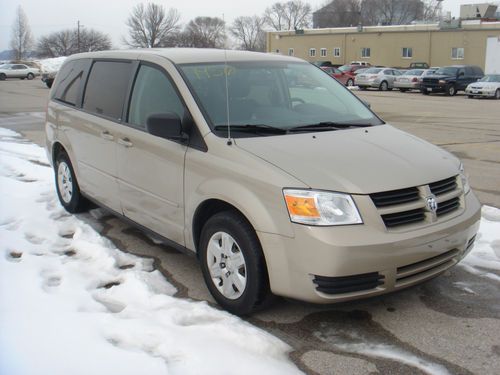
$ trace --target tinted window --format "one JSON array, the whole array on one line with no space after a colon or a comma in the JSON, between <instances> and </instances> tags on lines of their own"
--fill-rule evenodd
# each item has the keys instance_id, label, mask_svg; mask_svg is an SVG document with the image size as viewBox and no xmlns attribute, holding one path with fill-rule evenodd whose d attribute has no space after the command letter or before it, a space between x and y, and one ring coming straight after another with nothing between
<instances>
[{"instance_id":1,"label":"tinted window","mask_svg":"<svg viewBox=\"0 0 500 375\"><path fill-rule=\"evenodd\" d=\"M91 112L114 119L120 119L127 89L129 82L132 64L128 62L97 61L93 64L85 91L83 108Z\"/></svg>"},{"instance_id":2,"label":"tinted window","mask_svg":"<svg viewBox=\"0 0 500 375\"><path fill-rule=\"evenodd\" d=\"M476 66L474 66L473 68L472 66L474 73L474 75L481 76L483 76L483 72L482 69Z\"/></svg>"},{"instance_id":3,"label":"tinted window","mask_svg":"<svg viewBox=\"0 0 500 375\"><path fill-rule=\"evenodd\" d=\"M75 60L67 63L62 68L57 74L53 91L53 98L54 98L67 104L76 105L83 81L83 79L86 73L89 62L88 60Z\"/></svg>"},{"instance_id":4,"label":"tinted window","mask_svg":"<svg viewBox=\"0 0 500 375\"><path fill-rule=\"evenodd\" d=\"M169 112L175 113L182 119L184 115L184 108L180 99L171 82L163 72L158 69L146 65L142 65L136 79L130 103L128 121L130 123L145 128L147 119L152 114L166 113Z\"/></svg>"}]
</instances>

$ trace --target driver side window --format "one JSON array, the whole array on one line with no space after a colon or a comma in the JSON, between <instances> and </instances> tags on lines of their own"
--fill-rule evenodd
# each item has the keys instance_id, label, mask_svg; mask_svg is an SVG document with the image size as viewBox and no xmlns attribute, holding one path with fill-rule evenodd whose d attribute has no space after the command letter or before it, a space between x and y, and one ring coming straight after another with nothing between
<instances>
[{"instance_id":1,"label":"driver side window","mask_svg":"<svg viewBox=\"0 0 500 375\"><path fill-rule=\"evenodd\" d=\"M128 122L145 130L147 119L150 115L170 112L177 114L181 120L184 115L184 107L172 83L162 71L148 65L141 65L135 81L133 91L131 96L128 117Z\"/></svg>"}]
</instances>

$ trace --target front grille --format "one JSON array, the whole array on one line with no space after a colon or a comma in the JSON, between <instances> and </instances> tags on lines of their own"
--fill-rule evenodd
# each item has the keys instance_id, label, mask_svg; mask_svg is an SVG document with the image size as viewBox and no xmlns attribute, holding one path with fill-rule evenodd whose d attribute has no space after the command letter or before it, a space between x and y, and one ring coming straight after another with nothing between
<instances>
[{"instance_id":1,"label":"front grille","mask_svg":"<svg viewBox=\"0 0 500 375\"><path fill-rule=\"evenodd\" d=\"M382 215L382 218L386 227L389 228L393 228L402 225L424 221L425 219L425 212L423 208L415 209L416 210L405 211L389 214Z\"/></svg>"},{"instance_id":2,"label":"front grille","mask_svg":"<svg viewBox=\"0 0 500 375\"><path fill-rule=\"evenodd\" d=\"M394 205L416 201L419 199L419 193L417 187L410 188L390 191L372 194L370 196L376 207L382 207Z\"/></svg>"},{"instance_id":3,"label":"front grille","mask_svg":"<svg viewBox=\"0 0 500 375\"><path fill-rule=\"evenodd\" d=\"M425 83L437 85L439 82L439 80L434 78L423 78L423 82Z\"/></svg>"},{"instance_id":4,"label":"front grille","mask_svg":"<svg viewBox=\"0 0 500 375\"><path fill-rule=\"evenodd\" d=\"M463 191L457 176L454 176L425 185L369 194L372 201L379 212L381 218L387 229L393 229L399 227L405 227L409 225L416 225L435 222L443 216L457 211L462 207L461 202L461 198ZM427 205L427 199L431 194L435 196L438 206L435 215Z\"/></svg>"},{"instance_id":5,"label":"front grille","mask_svg":"<svg viewBox=\"0 0 500 375\"><path fill-rule=\"evenodd\" d=\"M432 193L437 196L454 190L458 187L457 186L456 177L452 177L447 179L436 182L429 184L429 187Z\"/></svg>"},{"instance_id":6,"label":"front grille","mask_svg":"<svg viewBox=\"0 0 500 375\"><path fill-rule=\"evenodd\" d=\"M427 278L437 274L456 264L457 260L455 258L459 253L458 249L452 249L442 254L411 264L397 268L396 279L396 287L402 286L406 284Z\"/></svg>"},{"instance_id":7,"label":"front grille","mask_svg":"<svg viewBox=\"0 0 500 375\"><path fill-rule=\"evenodd\" d=\"M385 276L381 275L377 272L368 273L355 275L338 277L314 276L313 282L316 284L316 290L326 294L339 294L348 293L373 289L383 284Z\"/></svg>"},{"instance_id":8,"label":"front grille","mask_svg":"<svg viewBox=\"0 0 500 375\"><path fill-rule=\"evenodd\" d=\"M460 201L458 197L456 197L449 200L439 203L438 208L436 214L438 217L454 211L458 209L460 206Z\"/></svg>"}]
</instances>

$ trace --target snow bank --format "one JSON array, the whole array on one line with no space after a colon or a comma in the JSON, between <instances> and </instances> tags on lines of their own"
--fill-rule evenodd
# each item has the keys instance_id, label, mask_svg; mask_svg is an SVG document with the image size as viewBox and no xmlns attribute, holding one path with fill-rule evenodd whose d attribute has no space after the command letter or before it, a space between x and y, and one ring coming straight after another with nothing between
<instances>
[{"instance_id":1,"label":"snow bank","mask_svg":"<svg viewBox=\"0 0 500 375\"><path fill-rule=\"evenodd\" d=\"M57 72L60 68L66 59L66 55L61 57L51 58L39 60L35 60L34 62L40 66L41 73L42 72Z\"/></svg>"},{"instance_id":2,"label":"snow bank","mask_svg":"<svg viewBox=\"0 0 500 375\"><path fill-rule=\"evenodd\" d=\"M227 313L211 307L206 302L196 302L173 297L176 291L153 266L151 260L124 253L90 227L62 209L54 192L53 173L47 163L44 150L24 140L14 131L0 129L0 374L7 374L153 374L291 374L299 372L287 357L289 347L277 338Z\"/></svg>"}]
</instances>

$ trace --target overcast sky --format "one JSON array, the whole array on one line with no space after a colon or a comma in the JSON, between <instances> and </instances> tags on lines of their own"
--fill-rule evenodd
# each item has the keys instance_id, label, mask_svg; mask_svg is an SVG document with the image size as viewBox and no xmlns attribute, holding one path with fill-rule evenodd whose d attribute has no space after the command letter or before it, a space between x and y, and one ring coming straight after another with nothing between
<instances>
[{"instance_id":1,"label":"overcast sky","mask_svg":"<svg viewBox=\"0 0 500 375\"><path fill-rule=\"evenodd\" d=\"M27 15L35 39L50 32L66 28L76 27L78 19L86 27L90 27L111 35L114 47L122 48L121 37L127 33L125 21L134 5L143 2L139 0L12 0L1 0L0 13L0 51L8 49L11 36L11 30L17 8L20 4ZM204 16L221 17L224 12L227 23L231 23L238 16L260 14L276 0L248 0L244 1L228 0L175 0L167 1L157 0L153 2L178 9L184 23L197 16ZM453 16L459 15L459 4L485 2L487 1L456 0L443 0L443 9L451 11ZM323 0L308 0L314 11L329 1Z\"/></svg>"}]
</instances>

